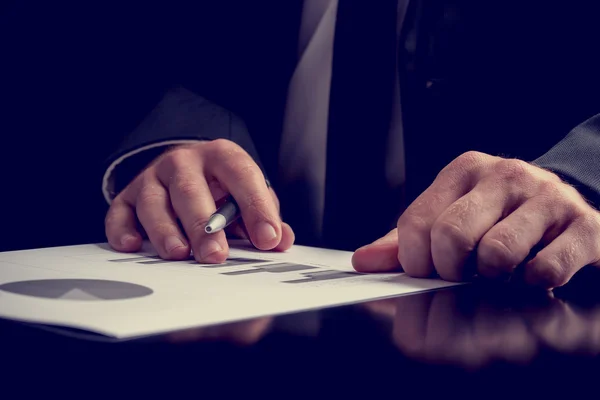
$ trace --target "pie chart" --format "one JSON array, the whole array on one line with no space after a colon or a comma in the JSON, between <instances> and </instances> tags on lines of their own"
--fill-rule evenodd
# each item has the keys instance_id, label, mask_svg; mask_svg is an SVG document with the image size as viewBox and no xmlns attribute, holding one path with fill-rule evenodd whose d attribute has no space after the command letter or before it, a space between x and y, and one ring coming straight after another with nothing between
<instances>
[{"instance_id":1,"label":"pie chart","mask_svg":"<svg viewBox=\"0 0 600 400\"><path fill-rule=\"evenodd\" d=\"M124 282L108 280L86 279L44 279L42 280L32 280L12 282L0 285L0 290L9 293L33 297L49 299L80 301L95 301L118 300L132 299L147 296L153 293L152 289L140 285Z\"/></svg>"}]
</instances>

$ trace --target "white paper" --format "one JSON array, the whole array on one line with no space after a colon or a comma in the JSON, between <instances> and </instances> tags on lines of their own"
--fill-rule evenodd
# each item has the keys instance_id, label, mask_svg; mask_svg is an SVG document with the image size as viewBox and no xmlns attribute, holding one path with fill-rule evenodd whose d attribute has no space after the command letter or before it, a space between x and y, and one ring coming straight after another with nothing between
<instances>
[{"instance_id":1,"label":"white paper","mask_svg":"<svg viewBox=\"0 0 600 400\"><path fill-rule=\"evenodd\" d=\"M142 251L134 254L116 252L106 244L80 245L0 253L0 317L29 322L77 328L121 339L157 334L190 328L300 311L426 291L456 285L442 280L411 278L402 273L380 274L357 274L351 264L351 252L295 246L287 252L260 252L243 242L232 242L229 261L223 265L202 265L192 260L168 262L157 257L151 246L146 242Z\"/></svg>"}]
</instances>

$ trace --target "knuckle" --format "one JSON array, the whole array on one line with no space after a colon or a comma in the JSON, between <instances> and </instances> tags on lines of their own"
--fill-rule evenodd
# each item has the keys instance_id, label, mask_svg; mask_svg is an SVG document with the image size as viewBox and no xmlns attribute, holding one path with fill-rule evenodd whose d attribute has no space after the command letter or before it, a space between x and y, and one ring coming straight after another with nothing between
<instances>
[{"instance_id":1,"label":"knuckle","mask_svg":"<svg viewBox=\"0 0 600 400\"><path fill-rule=\"evenodd\" d=\"M415 213L411 212L406 212L397 220L397 227L399 236L403 236L406 234L411 235L415 233L420 233L424 232L428 230L428 223L419 215ZM402 235L400 234L402 231Z\"/></svg>"},{"instance_id":2,"label":"knuckle","mask_svg":"<svg viewBox=\"0 0 600 400\"><path fill-rule=\"evenodd\" d=\"M249 209L256 213L262 214L266 214L266 210L267 210L269 205L269 201L270 200L259 194L252 193L247 195L245 199L246 204Z\"/></svg>"},{"instance_id":3,"label":"knuckle","mask_svg":"<svg viewBox=\"0 0 600 400\"><path fill-rule=\"evenodd\" d=\"M239 181L244 181L250 179L255 179L263 175L255 162L242 147L225 139L218 139L211 144L209 159L211 164L217 168L228 173L235 179Z\"/></svg>"},{"instance_id":4,"label":"knuckle","mask_svg":"<svg viewBox=\"0 0 600 400\"><path fill-rule=\"evenodd\" d=\"M176 230L175 226L173 224L166 222L159 221L152 224L150 231L151 231L153 235L159 236L161 237L169 235L174 233Z\"/></svg>"},{"instance_id":5,"label":"knuckle","mask_svg":"<svg viewBox=\"0 0 600 400\"><path fill-rule=\"evenodd\" d=\"M183 197L188 198L192 198L197 197L201 190L199 183L195 180L187 178L181 178L177 180L176 189L181 193Z\"/></svg>"},{"instance_id":6,"label":"knuckle","mask_svg":"<svg viewBox=\"0 0 600 400\"><path fill-rule=\"evenodd\" d=\"M566 191L563 183L552 180L545 180L539 184L538 191L540 194L548 198L555 200L558 198L562 198L566 197Z\"/></svg>"},{"instance_id":7,"label":"knuckle","mask_svg":"<svg viewBox=\"0 0 600 400\"><path fill-rule=\"evenodd\" d=\"M226 170L233 182L239 186L249 188L251 187L256 188L256 184L259 183L264 182L264 178L259 168L251 159L245 157L240 159L235 159L225 162L225 166ZM246 201L252 200L252 196L249 197Z\"/></svg>"},{"instance_id":8,"label":"knuckle","mask_svg":"<svg viewBox=\"0 0 600 400\"><path fill-rule=\"evenodd\" d=\"M456 167L461 169L468 170L475 168L481 165L484 160L485 154L480 152L474 151L469 151L462 154L455 159L452 163Z\"/></svg>"},{"instance_id":9,"label":"knuckle","mask_svg":"<svg viewBox=\"0 0 600 400\"><path fill-rule=\"evenodd\" d=\"M217 139L212 141L206 145L206 149L215 157L220 158L228 158L240 152L241 148L235 143L229 140L225 139Z\"/></svg>"},{"instance_id":10,"label":"knuckle","mask_svg":"<svg viewBox=\"0 0 600 400\"><path fill-rule=\"evenodd\" d=\"M564 285L567 281L567 272L560 258L555 255L543 256L537 258L538 267L536 273L547 285L555 287Z\"/></svg>"},{"instance_id":11,"label":"knuckle","mask_svg":"<svg viewBox=\"0 0 600 400\"><path fill-rule=\"evenodd\" d=\"M142 204L148 206L158 205L164 203L164 195L152 185L144 186L140 189L138 194L137 203Z\"/></svg>"},{"instance_id":12,"label":"knuckle","mask_svg":"<svg viewBox=\"0 0 600 400\"><path fill-rule=\"evenodd\" d=\"M189 160L192 155L192 150L188 148L178 148L167 153L161 160L159 168L165 168L169 171L181 171L190 168Z\"/></svg>"},{"instance_id":13,"label":"knuckle","mask_svg":"<svg viewBox=\"0 0 600 400\"><path fill-rule=\"evenodd\" d=\"M576 220L577 223L581 232L581 236L585 239L591 239L595 242L597 242L600 235L600 215L596 215L596 213L590 212L583 215Z\"/></svg>"},{"instance_id":14,"label":"knuckle","mask_svg":"<svg viewBox=\"0 0 600 400\"><path fill-rule=\"evenodd\" d=\"M496 173L506 181L516 181L520 182L532 176L532 169L529 164L524 161L517 159L502 159L495 164L494 169Z\"/></svg>"},{"instance_id":15,"label":"knuckle","mask_svg":"<svg viewBox=\"0 0 600 400\"><path fill-rule=\"evenodd\" d=\"M491 266L498 266L503 265L514 266L521 262L524 257L519 250L515 250L512 246L501 239L493 237L484 236L478 246L478 253L479 257L486 261Z\"/></svg>"},{"instance_id":16,"label":"knuckle","mask_svg":"<svg viewBox=\"0 0 600 400\"><path fill-rule=\"evenodd\" d=\"M262 175L255 164L253 162L249 162L243 161L245 162L240 162L236 165L236 169L239 175L239 179L244 180L251 180L259 178Z\"/></svg>"},{"instance_id":17,"label":"knuckle","mask_svg":"<svg viewBox=\"0 0 600 400\"><path fill-rule=\"evenodd\" d=\"M431 230L431 239L432 243L443 241L449 241L460 250L465 251L472 251L476 245L476 240L472 236L468 234L459 226L453 222L443 219L435 222Z\"/></svg>"},{"instance_id":18,"label":"knuckle","mask_svg":"<svg viewBox=\"0 0 600 400\"><path fill-rule=\"evenodd\" d=\"M555 219L562 219L567 216L584 215L588 209L585 202L578 201L578 198L574 196L576 190L573 188L560 182L549 180L540 183L537 196L541 198L545 211Z\"/></svg>"},{"instance_id":19,"label":"knuckle","mask_svg":"<svg viewBox=\"0 0 600 400\"><path fill-rule=\"evenodd\" d=\"M475 151L469 151L460 155L443 168L438 175L439 178L445 178L449 176L465 175L480 168L487 156L486 154Z\"/></svg>"}]
</instances>

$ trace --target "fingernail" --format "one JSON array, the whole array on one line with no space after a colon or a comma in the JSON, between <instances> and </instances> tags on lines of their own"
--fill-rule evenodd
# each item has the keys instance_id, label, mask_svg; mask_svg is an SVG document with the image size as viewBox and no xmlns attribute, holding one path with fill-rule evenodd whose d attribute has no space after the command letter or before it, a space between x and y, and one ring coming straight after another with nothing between
<instances>
[{"instance_id":1,"label":"fingernail","mask_svg":"<svg viewBox=\"0 0 600 400\"><path fill-rule=\"evenodd\" d=\"M258 241L263 243L271 241L277 237L277 234L273 226L268 223L264 222L260 222L256 228L256 234Z\"/></svg>"},{"instance_id":2,"label":"fingernail","mask_svg":"<svg viewBox=\"0 0 600 400\"><path fill-rule=\"evenodd\" d=\"M223 250L219 243L213 240L208 240L201 245L200 250L200 255L203 260L207 259L209 256L215 253L219 252Z\"/></svg>"},{"instance_id":3,"label":"fingernail","mask_svg":"<svg viewBox=\"0 0 600 400\"><path fill-rule=\"evenodd\" d=\"M175 250L182 247L185 247L185 245L178 237L174 236L167 236L165 239L164 246L165 244L165 249L170 253Z\"/></svg>"},{"instance_id":4,"label":"fingernail","mask_svg":"<svg viewBox=\"0 0 600 400\"><path fill-rule=\"evenodd\" d=\"M136 237L130 234L125 234L121 237L120 242L122 246L127 246L133 243L136 239Z\"/></svg>"}]
</instances>

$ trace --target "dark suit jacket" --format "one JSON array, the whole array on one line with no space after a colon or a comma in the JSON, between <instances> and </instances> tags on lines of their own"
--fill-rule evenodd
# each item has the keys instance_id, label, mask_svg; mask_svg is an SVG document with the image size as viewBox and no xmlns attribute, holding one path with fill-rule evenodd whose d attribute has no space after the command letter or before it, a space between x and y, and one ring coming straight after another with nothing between
<instances>
[{"instance_id":1,"label":"dark suit jacket","mask_svg":"<svg viewBox=\"0 0 600 400\"><path fill-rule=\"evenodd\" d=\"M2 125L10 154L4 158L5 186L12 189L2 204L11 211L4 222L12 234L8 247L27 247L102 240L105 208L99 186L104 167L118 156L145 144L172 138L227 137L243 145L261 164L277 190L277 157L287 85L296 62L297 37L302 1L296 0L232 1L147 3L143 8L125 1L114 6L105 2L16 2L0 16L3 58L9 61L3 80L3 97L8 105ZM600 59L595 55L600 34L593 2L475 2L464 0L418 0L412 4L422 4L403 35L404 44L416 32L416 51L401 64L409 200L425 188L443 166L464 151L475 150L521 158L552 169L578 186L595 203L600 205L600 116L593 117L600 111ZM149 160L140 157L119 172L121 188ZM294 204L283 204L283 214L293 213ZM365 140L350 133L348 140Z\"/></svg>"}]
</instances>

